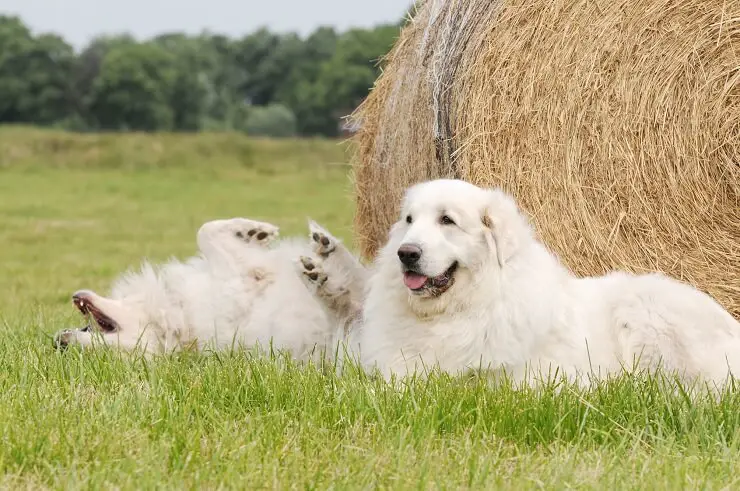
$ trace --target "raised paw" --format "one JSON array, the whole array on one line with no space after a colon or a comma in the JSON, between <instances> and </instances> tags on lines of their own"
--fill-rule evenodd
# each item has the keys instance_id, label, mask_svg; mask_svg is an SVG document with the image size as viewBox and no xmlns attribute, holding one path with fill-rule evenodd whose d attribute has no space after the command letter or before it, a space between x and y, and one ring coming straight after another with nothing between
<instances>
[{"instance_id":1,"label":"raised paw","mask_svg":"<svg viewBox=\"0 0 740 491\"><path fill-rule=\"evenodd\" d=\"M309 225L309 233L315 252L324 259L336 250L338 240L327 231L315 222L310 220Z\"/></svg>"},{"instance_id":2,"label":"raised paw","mask_svg":"<svg viewBox=\"0 0 740 491\"><path fill-rule=\"evenodd\" d=\"M327 280L327 274L325 273L319 260L305 256L300 256L300 270L305 280L309 283L317 287L321 287Z\"/></svg>"},{"instance_id":3,"label":"raised paw","mask_svg":"<svg viewBox=\"0 0 740 491\"><path fill-rule=\"evenodd\" d=\"M235 237L248 243L253 243L263 245L267 244L279 236L279 227L268 223L242 218L237 218L232 220L232 229Z\"/></svg>"}]
</instances>

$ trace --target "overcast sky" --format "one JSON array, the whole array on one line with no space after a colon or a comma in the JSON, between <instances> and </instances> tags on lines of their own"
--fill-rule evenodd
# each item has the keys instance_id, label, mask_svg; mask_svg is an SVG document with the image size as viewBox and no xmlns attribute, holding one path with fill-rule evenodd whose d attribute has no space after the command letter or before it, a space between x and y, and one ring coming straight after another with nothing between
<instances>
[{"instance_id":1,"label":"overcast sky","mask_svg":"<svg viewBox=\"0 0 740 491\"><path fill-rule=\"evenodd\" d=\"M128 32L139 38L150 37L164 32L181 31L197 34L204 29L237 37L252 31L261 26L266 26L275 31L296 31L306 35L319 25L331 25L343 30L350 27L368 27L381 23L398 21L410 4L412 0L0 0L0 13L18 15L35 33L51 31L60 34L76 48L81 48L95 35Z\"/></svg>"}]
</instances>

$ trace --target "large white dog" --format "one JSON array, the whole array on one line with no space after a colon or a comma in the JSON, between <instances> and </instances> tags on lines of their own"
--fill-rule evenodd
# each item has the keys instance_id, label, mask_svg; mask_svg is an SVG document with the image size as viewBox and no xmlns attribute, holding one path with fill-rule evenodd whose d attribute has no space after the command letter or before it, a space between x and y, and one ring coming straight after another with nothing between
<instances>
[{"instance_id":1,"label":"large white dog","mask_svg":"<svg viewBox=\"0 0 740 491\"><path fill-rule=\"evenodd\" d=\"M150 352L165 352L186 349L218 349L239 346L250 348L256 345L290 351L295 358L304 360L314 355L333 355L332 346L344 333L335 331L338 323L306 288L296 271L298 256L310 254L320 257L330 252L335 258L324 263L326 270L343 281L359 282L362 278L346 277L346 270L332 271L332 261L342 261L343 268L352 265L352 256L338 240L328 241L322 228L311 221L309 241L296 239L275 241L279 228L271 224L243 218L210 221L201 227L196 237L201 255L186 262L173 261L159 268L145 263L141 271L124 275L114 283L110 297L104 297L86 289L73 294L73 302L82 314L88 318L88 325L81 329L63 330L55 335L55 344L61 348L71 344L89 347L99 343L129 350L137 348Z\"/></svg>"},{"instance_id":2,"label":"large white dog","mask_svg":"<svg viewBox=\"0 0 740 491\"><path fill-rule=\"evenodd\" d=\"M700 376L720 383L740 369L740 324L712 298L688 285L659 274L637 276L620 272L592 278L577 279L535 238L532 228L511 197L497 189L483 189L459 180L435 180L409 188L402 205L400 220L392 226L387 244L381 249L364 286L361 274L336 277L331 272L350 269L355 263L323 269L327 261L309 256L302 258L305 278L327 307L352 327L351 346L358 350L364 364L378 367L386 377L435 366L452 373L472 369L505 369L516 381L535 373L547 375L557 368L574 380L587 373L602 375L618 372L623 368L660 366L688 377Z\"/></svg>"}]
</instances>

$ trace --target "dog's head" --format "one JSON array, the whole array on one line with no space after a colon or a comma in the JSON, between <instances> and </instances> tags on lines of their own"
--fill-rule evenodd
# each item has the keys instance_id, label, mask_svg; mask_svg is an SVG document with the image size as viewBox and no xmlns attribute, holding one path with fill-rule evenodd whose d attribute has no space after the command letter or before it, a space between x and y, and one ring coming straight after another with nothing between
<instances>
[{"instance_id":1,"label":"dog's head","mask_svg":"<svg viewBox=\"0 0 740 491\"><path fill-rule=\"evenodd\" d=\"M528 223L521 215L513 199L500 190L480 188L464 181L441 179L415 185L408 190L402 203L400 219L392 226L388 243L381 253L381 260L388 264L395 263L397 282L403 285L415 311L438 311L458 300L460 295L469 295L481 275L501 270L531 233Z\"/></svg>"},{"instance_id":2,"label":"dog's head","mask_svg":"<svg viewBox=\"0 0 740 491\"><path fill-rule=\"evenodd\" d=\"M120 300L115 300L101 296L90 290L81 290L74 293L72 297L73 303L78 310L88 321L87 329L97 330L104 334L112 334L127 331L138 330L142 320L142 312L125 304Z\"/></svg>"},{"instance_id":3,"label":"dog's head","mask_svg":"<svg viewBox=\"0 0 740 491\"><path fill-rule=\"evenodd\" d=\"M151 267L147 266L142 268L141 274L128 274L119 279L114 286L111 297L104 297L90 290L79 290L72 295L72 303L87 321L83 328L61 331L55 338L55 345L63 347L69 344L88 345L93 337L107 344L111 343L131 348L146 344L153 328L162 325L163 319L158 309L153 306L159 301L162 306L156 275Z\"/></svg>"}]
</instances>

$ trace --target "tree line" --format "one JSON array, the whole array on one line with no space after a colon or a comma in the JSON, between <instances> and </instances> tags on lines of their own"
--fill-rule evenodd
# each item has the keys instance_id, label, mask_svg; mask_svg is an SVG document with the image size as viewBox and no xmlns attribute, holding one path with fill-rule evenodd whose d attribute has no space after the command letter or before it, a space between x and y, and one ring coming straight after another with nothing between
<instances>
[{"instance_id":1,"label":"tree line","mask_svg":"<svg viewBox=\"0 0 740 491\"><path fill-rule=\"evenodd\" d=\"M339 32L323 26L304 38L294 33L278 34L263 28L238 39L210 33L191 36L180 33L165 34L140 42L127 35L97 37L78 53L62 37L52 34L34 35L18 16L0 16L0 124L31 124L80 131L174 131L233 130L269 136L314 135L334 136L341 132L341 118L351 112L363 99L379 73L378 59L388 51L399 34L401 23Z\"/></svg>"}]
</instances>

